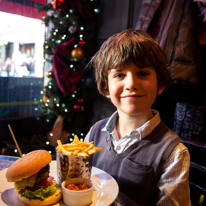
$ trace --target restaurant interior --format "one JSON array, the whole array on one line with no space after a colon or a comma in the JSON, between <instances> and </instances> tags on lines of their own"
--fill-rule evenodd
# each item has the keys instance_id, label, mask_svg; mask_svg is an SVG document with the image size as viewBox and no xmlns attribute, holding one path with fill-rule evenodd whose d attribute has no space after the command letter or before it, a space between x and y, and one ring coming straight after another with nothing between
<instances>
[{"instance_id":1,"label":"restaurant interior","mask_svg":"<svg viewBox=\"0 0 206 206\"><path fill-rule=\"evenodd\" d=\"M25 73L23 76L4 76L0 75L0 124L0 157L4 156L21 157L8 126L9 124L23 155L31 151L40 149L44 149L48 151L52 154L52 160L56 160L56 146L59 139L64 143L71 143L77 131L79 138L83 140L92 125L99 120L109 117L116 109L109 100L98 93L93 73L89 71L86 77L83 92L83 97L78 97L78 104L72 105L73 111L73 115L68 122L56 114L48 120L48 110L44 111L49 96L42 95L41 92L43 87L48 87L52 75L51 65L52 63L48 60L38 74L34 75ZM194 206L202 206L206 205L206 198L204 199L202 195L206 196L206 181L205 177L206 171L206 84L206 14L203 10L196 13L194 24L194 30L186 35L195 39L193 46L198 48L200 60L197 70L195 83L181 80L181 72L174 78L170 87L158 96L152 108L159 111L162 121L172 130L179 135L182 141L189 150L191 159L190 170L190 181L191 199ZM96 12L97 18L93 30L93 41L91 53L96 51L105 40L114 34L129 28L137 28L137 22L143 18L140 10L143 0L96 0L98 6ZM43 51L36 48L39 45L26 40L19 48L26 54L27 48L42 52L42 57L46 55ZM10 44L11 49L8 45L4 47L0 45L1 58L4 57L4 64L9 52L14 51L14 44ZM158 23L158 28L154 28L155 22L159 18L149 19L151 24L148 30L153 34L161 29ZM181 55L181 51L177 50L177 53L166 53L169 57L177 55L177 59L186 58ZM159 1L151 6L156 10L155 16L158 17L158 8L163 10L164 4L159 8ZM44 41L48 38L51 25L47 26L47 30L44 37ZM4 9L0 8L0 12L12 13L14 11L7 11L9 7L5 6ZM4 65L0 63L0 74L4 74ZM173 26L167 35L171 34L178 30ZM72 131L75 123L76 127L81 127L81 131L77 130ZM86 53L91 54L86 45L84 48ZM189 11L185 9L182 15L186 16ZM81 60L72 60L78 64ZM34 17L42 20L42 13L40 17ZM57 12L63 12L62 7ZM2 36L0 28L0 42ZM189 32L185 28L184 33ZM175 42L175 44L181 44L181 42ZM41 4L47 3L42 0ZM86 62L90 58L85 55L87 57ZM190 78L191 73L186 78ZM13 1L4 1L8 3ZM190 67L189 63L187 62L188 67ZM26 16L29 14L22 14Z\"/></svg>"}]
</instances>

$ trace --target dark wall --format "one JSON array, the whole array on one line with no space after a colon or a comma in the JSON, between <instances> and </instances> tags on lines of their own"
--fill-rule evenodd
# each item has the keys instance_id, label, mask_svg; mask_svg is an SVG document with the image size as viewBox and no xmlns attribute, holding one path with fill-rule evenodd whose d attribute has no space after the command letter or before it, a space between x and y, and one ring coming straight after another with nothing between
<instances>
[{"instance_id":1,"label":"dark wall","mask_svg":"<svg viewBox=\"0 0 206 206\"><path fill-rule=\"evenodd\" d=\"M142 0L100 0L99 9L100 7L100 13L98 22L99 28L98 26L97 46L96 50L101 46L102 42L114 34L122 31L129 28L134 28L136 23L138 19L140 8ZM88 129L92 125L97 121L104 118L109 117L116 109L108 99L99 94L96 88L96 84L97 83L93 82L90 87L87 94L90 100L89 112L91 121L88 124Z\"/></svg>"}]
</instances>

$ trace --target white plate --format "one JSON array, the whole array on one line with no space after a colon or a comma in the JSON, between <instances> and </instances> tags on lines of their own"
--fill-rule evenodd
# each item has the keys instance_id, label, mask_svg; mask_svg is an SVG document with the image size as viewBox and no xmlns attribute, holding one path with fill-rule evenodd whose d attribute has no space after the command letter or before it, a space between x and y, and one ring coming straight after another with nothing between
<instances>
[{"instance_id":1,"label":"white plate","mask_svg":"<svg viewBox=\"0 0 206 206\"><path fill-rule=\"evenodd\" d=\"M93 166L92 170L92 174L91 178L95 186L95 190L93 194L93 201L91 205L89 206L107 206L113 203L117 196L119 192L119 188L118 185L114 179L107 173ZM4 205L15 206L25 206L24 204L19 201L16 197L16 194L14 190L14 184L7 181L5 176L7 169L3 169L5 170L0 171L0 193L1 197L0 202L0 206L6 206ZM56 168L56 161L52 161L50 164L50 175L57 179ZM65 206L65 205L62 200L57 203L52 205L55 206Z\"/></svg>"}]
</instances>

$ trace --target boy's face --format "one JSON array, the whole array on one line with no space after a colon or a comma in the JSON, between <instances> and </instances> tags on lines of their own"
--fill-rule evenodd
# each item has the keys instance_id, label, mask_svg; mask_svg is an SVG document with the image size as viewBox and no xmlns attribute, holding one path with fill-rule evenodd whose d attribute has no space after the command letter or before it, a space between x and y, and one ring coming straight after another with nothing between
<instances>
[{"instance_id":1,"label":"boy's face","mask_svg":"<svg viewBox=\"0 0 206 206\"><path fill-rule=\"evenodd\" d=\"M157 92L157 75L155 70L151 67L139 68L131 61L127 65L125 68L117 68L111 69L108 73L108 90L106 96L111 99L112 103L117 107L119 114L123 113L132 116L141 114L142 115L146 115L151 114L151 107L155 100L157 95L161 93L164 88L160 88Z\"/></svg>"}]
</instances>

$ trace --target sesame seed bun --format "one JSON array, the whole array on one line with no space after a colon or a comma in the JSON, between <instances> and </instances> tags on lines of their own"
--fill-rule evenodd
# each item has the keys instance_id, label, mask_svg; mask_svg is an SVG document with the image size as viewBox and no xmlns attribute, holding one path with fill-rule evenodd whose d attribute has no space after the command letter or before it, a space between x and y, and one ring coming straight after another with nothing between
<instances>
[{"instance_id":1,"label":"sesame seed bun","mask_svg":"<svg viewBox=\"0 0 206 206\"><path fill-rule=\"evenodd\" d=\"M19 181L25 178L27 178L33 175L38 172L44 167L51 162L52 158L50 153L48 151L44 150L37 150L33 151L20 158L11 165L8 169L6 173L6 177L8 182L10 182Z\"/></svg>"}]
</instances>

